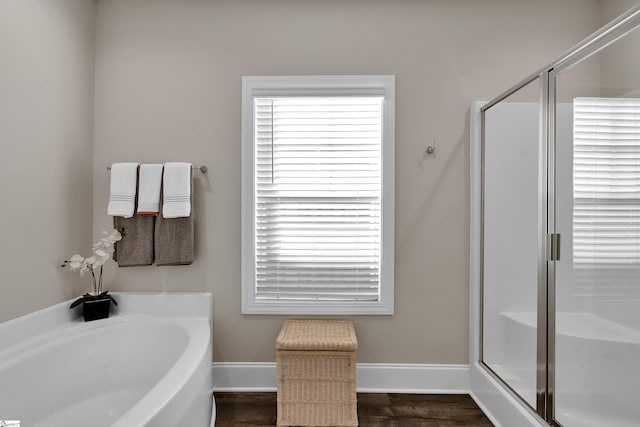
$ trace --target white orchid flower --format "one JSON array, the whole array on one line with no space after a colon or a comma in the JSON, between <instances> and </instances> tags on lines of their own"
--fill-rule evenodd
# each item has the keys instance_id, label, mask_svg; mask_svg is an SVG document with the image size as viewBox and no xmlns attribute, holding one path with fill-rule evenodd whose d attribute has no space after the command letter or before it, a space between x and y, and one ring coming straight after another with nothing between
<instances>
[{"instance_id":1,"label":"white orchid flower","mask_svg":"<svg viewBox=\"0 0 640 427\"><path fill-rule=\"evenodd\" d=\"M93 252L92 256L85 258L78 254L72 256L69 260L64 262L63 266L68 266L73 271L78 271L82 277L89 271L92 277L93 289L94 294L101 292L102 286L102 267L110 258L114 251L114 244L118 241L122 240L122 235L118 230L114 229L109 232L103 231L103 237L93 244L92 248Z\"/></svg>"},{"instance_id":2,"label":"white orchid flower","mask_svg":"<svg viewBox=\"0 0 640 427\"><path fill-rule=\"evenodd\" d=\"M79 269L84 259L83 257L77 254L73 255L67 263L69 266L70 270L75 271Z\"/></svg>"},{"instance_id":3,"label":"white orchid flower","mask_svg":"<svg viewBox=\"0 0 640 427\"><path fill-rule=\"evenodd\" d=\"M83 263L79 271L81 276L84 276L85 273L90 270L86 263Z\"/></svg>"},{"instance_id":4,"label":"white orchid flower","mask_svg":"<svg viewBox=\"0 0 640 427\"><path fill-rule=\"evenodd\" d=\"M98 266L102 266L110 257L109 253L101 249L99 249L95 251L96 259L97 257L95 264L94 262L94 267Z\"/></svg>"},{"instance_id":5,"label":"white orchid flower","mask_svg":"<svg viewBox=\"0 0 640 427\"><path fill-rule=\"evenodd\" d=\"M111 232L103 231L103 237L97 242L93 244L93 250L102 249L107 249L113 246L115 242L120 241L122 237L119 231L114 228Z\"/></svg>"},{"instance_id":6,"label":"white orchid flower","mask_svg":"<svg viewBox=\"0 0 640 427\"><path fill-rule=\"evenodd\" d=\"M110 233L108 233L106 238L104 239L108 241L108 242L112 244L122 239L122 235L121 234L117 229L113 229Z\"/></svg>"}]
</instances>

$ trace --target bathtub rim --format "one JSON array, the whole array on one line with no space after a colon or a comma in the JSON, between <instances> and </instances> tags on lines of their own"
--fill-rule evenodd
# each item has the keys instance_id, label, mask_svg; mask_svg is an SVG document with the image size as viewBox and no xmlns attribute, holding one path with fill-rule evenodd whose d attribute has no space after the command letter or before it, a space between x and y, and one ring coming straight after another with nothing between
<instances>
[{"instance_id":1,"label":"bathtub rim","mask_svg":"<svg viewBox=\"0 0 640 427\"><path fill-rule=\"evenodd\" d=\"M578 320L581 318L584 322L601 323L599 331L606 329L617 332L615 334L599 335L592 333L596 328L588 330L583 329L575 330L567 329L567 324L556 320L557 329L557 335L594 341L599 341L620 344L640 344L640 332L630 327L593 313L585 312L560 312L556 314L556 319L567 320L574 317ZM536 313L526 312L509 312L500 312L499 316L523 326L535 329L536 327L532 320L535 320Z\"/></svg>"},{"instance_id":2,"label":"bathtub rim","mask_svg":"<svg viewBox=\"0 0 640 427\"><path fill-rule=\"evenodd\" d=\"M212 294L208 292L109 292L118 302L110 318L125 314L144 314L157 317L207 317L210 325L212 324ZM69 323L83 323L80 308L69 309L69 305L77 298L72 298L67 300L24 315L4 322L0 323L0 342L7 348L49 333ZM149 304L149 299L153 300L153 304ZM97 320L91 322L101 322L104 320Z\"/></svg>"}]
</instances>

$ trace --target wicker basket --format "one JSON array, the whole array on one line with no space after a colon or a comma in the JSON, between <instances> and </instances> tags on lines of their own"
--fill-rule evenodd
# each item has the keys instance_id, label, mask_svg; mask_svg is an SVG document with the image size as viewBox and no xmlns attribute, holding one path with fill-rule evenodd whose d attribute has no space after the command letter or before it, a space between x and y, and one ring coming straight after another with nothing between
<instances>
[{"instance_id":1,"label":"wicker basket","mask_svg":"<svg viewBox=\"0 0 640 427\"><path fill-rule=\"evenodd\" d=\"M356 369L356 358L357 340L352 323L347 321L289 320L284 322L276 343L277 378L278 382L277 397L277 426L357 426Z\"/></svg>"}]
</instances>

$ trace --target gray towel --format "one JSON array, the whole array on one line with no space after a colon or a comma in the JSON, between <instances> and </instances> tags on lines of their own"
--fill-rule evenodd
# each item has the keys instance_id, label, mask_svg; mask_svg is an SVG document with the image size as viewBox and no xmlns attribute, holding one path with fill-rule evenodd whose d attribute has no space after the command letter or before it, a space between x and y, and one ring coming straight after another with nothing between
<instances>
[{"instance_id":1,"label":"gray towel","mask_svg":"<svg viewBox=\"0 0 640 427\"><path fill-rule=\"evenodd\" d=\"M131 266L151 265L154 260L154 216L147 216L135 215L130 218L126 218L114 216L114 226L122 235L122 240L116 242L113 257L120 267Z\"/></svg>"},{"instance_id":2,"label":"gray towel","mask_svg":"<svg viewBox=\"0 0 640 427\"><path fill-rule=\"evenodd\" d=\"M171 218L163 218L161 214L157 217L155 227L155 249L156 265L160 266L165 265L187 265L192 264L194 257L194 218L193 199L194 195L193 188L193 177L191 183L191 214L189 217Z\"/></svg>"}]
</instances>

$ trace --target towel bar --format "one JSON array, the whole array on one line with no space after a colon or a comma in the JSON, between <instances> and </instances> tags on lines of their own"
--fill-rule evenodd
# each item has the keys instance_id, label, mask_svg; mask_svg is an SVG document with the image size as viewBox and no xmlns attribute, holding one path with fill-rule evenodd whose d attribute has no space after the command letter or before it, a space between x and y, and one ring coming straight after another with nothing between
<instances>
[{"instance_id":1,"label":"towel bar","mask_svg":"<svg viewBox=\"0 0 640 427\"><path fill-rule=\"evenodd\" d=\"M208 167L205 165L203 165L198 167L196 166L192 166L192 169L198 169L204 174L208 172ZM107 170L111 170L111 166L107 166L106 168Z\"/></svg>"}]
</instances>

